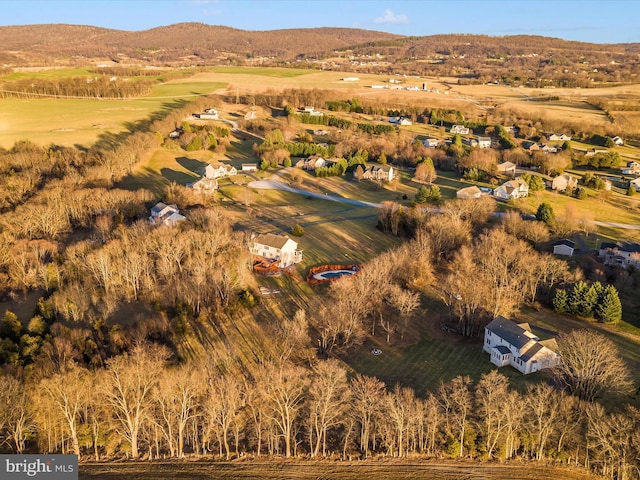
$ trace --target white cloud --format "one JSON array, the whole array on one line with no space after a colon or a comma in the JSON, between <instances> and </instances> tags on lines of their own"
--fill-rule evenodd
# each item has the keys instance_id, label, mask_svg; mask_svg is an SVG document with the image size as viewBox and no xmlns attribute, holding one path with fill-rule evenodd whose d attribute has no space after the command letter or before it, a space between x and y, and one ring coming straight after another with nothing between
<instances>
[{"instance_id":1,"label":"white cloud","mask_svg":"<svg viewBox=\"0 0 640 480\"><path fill-rule=\"evenodd\" d=\"M373 23L380 24L401 24L408 23L408 19L407 15L403 14L397 14L393 12L393 11L389 9L385 9L384 15L376 18Z\"/></svg>"}]
</instances>

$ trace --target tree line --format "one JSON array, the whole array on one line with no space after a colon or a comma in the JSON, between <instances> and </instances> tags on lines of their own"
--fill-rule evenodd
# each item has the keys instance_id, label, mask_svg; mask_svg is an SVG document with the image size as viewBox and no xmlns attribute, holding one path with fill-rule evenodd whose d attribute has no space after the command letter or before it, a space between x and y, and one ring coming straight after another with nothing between
<instances>
[{"instance_id":1,"label":"tree line","mask_svg":"<svg viewBox=\"0 0 640 480\"><path fill-rule=\"evenodd\" d=\"M87 459L142 458L150 460L191 456L230 459L247 455L327 457L349 459L382 456L399 457L505 459L515 458L582 465L611 478L633 478L640 445L640 413L630 406L608 414L599 403L586 401L544 383L531 383L521 392L512 387L507 377L493 369L474 382L468 377L458 376L424 393L397 385L389 389L378 378L359 375L349 376L339 360L318 360L306 369L285 358L257 366L243 375L230 366L203 359L195 363L176 364L162 345L140 344L124 355L112 358L104 369L89 370L69 362L60 364L58 369L24 384L7 375L0 378L0 437L4 451L23 453L36 449L44 453L73 453ZM570 345L601 339L582 334L563 339ZM605 339L603 348L611 348Z\"/></svg>"}]
</instances>

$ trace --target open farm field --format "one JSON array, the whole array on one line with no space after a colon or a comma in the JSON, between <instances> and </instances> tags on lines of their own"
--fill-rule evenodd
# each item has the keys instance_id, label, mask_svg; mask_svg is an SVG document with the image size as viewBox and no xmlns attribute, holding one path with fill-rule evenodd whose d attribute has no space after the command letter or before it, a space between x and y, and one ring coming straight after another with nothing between
<instances>
[{"instance_id":1,"label":"open farm field","mask_svg":"<svg viewBox=\"0 0 640 480\"><path fill-rule=\"evenodd\" d=\"M152 463L88 464L81 465L79 476L80 480L88 480L96 478L103 480L150 480L172 478L182 478L191 480L218 479L319 479L352 480L366 478L386 479L391 478L399 480L421 478L440 480L466 479L471 480L503 479L522 480L583 480L599 478L577 470L514 464L497 464L438 462L421 462L402 459L397 461L390 460L378 461L348 462L259 461L235 462Z\"/></svg>"},{"instance_id":2,"label":"open farm field","mask_svg":"<svg viewBox=\"0 0 640 480\"><path fill-rule=\"evenodd\" d=\"M40 99L0 98L0 147L9 148L17 141L28 139L42 145L54 144L71 146L75 145L90 146L104 133L112 133L124 131L127 123L147 118L152 115L183 106L186 99L210 93L215 90L224 87L225 84L213 82L195 82L190 79L173 81L155 86L149 96L126 100L68 99L38 98Z\"/></svg>"}]
</instances>

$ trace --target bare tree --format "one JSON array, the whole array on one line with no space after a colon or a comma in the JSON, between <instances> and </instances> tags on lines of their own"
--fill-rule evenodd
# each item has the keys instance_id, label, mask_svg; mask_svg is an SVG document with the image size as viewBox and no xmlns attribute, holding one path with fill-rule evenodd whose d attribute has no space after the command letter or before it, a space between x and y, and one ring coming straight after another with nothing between
<instances>
[{"instance_id":1,"label":"bare tree","mask_svg":"<svg viewBox=\"0 0 640 480\"><path fill-rule=\"evenodd\" d=\"M464 456L465 438L466 430L471 418L471 414L473 406L473 397L471 392L472 382L469 376L457 376L450 382L446 384L441 384L438 389L438 397L444 411L447 424L447 434L459 443L459 457Z\"/></svg>"},{"instance_id":2,"label":"bare tree","mask_svg":"<svg viewBox=\"0 0 640 480\"><path fill-rule=\"evenodd\" d=\"M318 456L322 447L322 455L326 456L327 436L329 429L337 427L343 420L343 416L347 410L349 403L349 396L350 392L347 387L346 371L337 360L331 359L320 363L314 366L314 374L311 380L309 391L310 429L311 447L311 456Z\"/></svg>"},{"instance_id":3,"label":"bare tree","mask_svg":"<svg viewBox=\"0 0 640 480\"><path fill-rule=\"evenodd\" d=\"M385 387L384 383L374 377L367 377L358 374L351 382L350 386L352 393L352 403L354 411L354 415L360 426L360 449L365 457L369 457L370 443L375 447L375 442L373 441L374 427L374 423L379 411L382 399L385 392Z\"/></svg>"},{"instance_id":4,"label":"bare tree","mask_svg":"<svg viewBox=\"0 0 640 480\"><path fill-rule=\"evenodd\" d=\"M480 429L483 434L485 442L485 447L488 455L493 456L506 427L507 420L506 415L508 413L504 407L504 400L508 393L508 378L493 369L491 372L483 375L478 383L476 387L476 400L479 415L482 420L480 423Z\"/></svg>"},{"instance_id":5,"label":"bare tree","mask_svg":"<svg viewBox=\"0 0 640 480\"><path fill-rule=\"evenodd\" d=\"M264 382L262 386L265 390L265 397L268 403L268 413L284 440L285 457L292 457L292 448L295 441L294 433L305 398L308 382L307 374L302 368L287 364L278 366L272 365L267 367L263 374L270 381Z\"/></svg>"},{"instance_id":6,"label":"bare tree","mask_svg":"<svg viewBox=\"0 0 640 480\"><path fill-rule=\"evenodd\" d=\"M155 345L136 345L131 353L114 358L109 364L106 374L106 379L104 391L104 400L110 408L115 422L114 427L118 435L130 445L132 458L139 457L139 437L150 409L153 391L157 382L157 372L162 369L169 354L165 348Z\"/></svg>"},{"instance_id":7,"label":"bare tree","mask_svg":"<svg viewBox=\"0 0 640 480\"><path fill-rule=\"evenodd\" d=\"M87 392L90 388L89 377L85 370L75 367L67 371L57 374L52 377L43 379L39 385L39 389L46 395L61 417L68 432L71 442L72 450L75 455L80 455L80 444L78 436L80 419L87 397Z\"/></svg>"},{"instance_id":8,"label":"bare tree","mask_svg":"<svg viewBox=\"0 0 640 480\"><path fill-rule=\"evenodd\" d=\"M561 357L561 362L554 370L554 378L572 394L583 400L591 402L607 394L623 394L632 392L633 384L628 367L613 342L602 334L588 330L575 330L568 334L561 334L558 340L559 353Z\"/></svg>"}]
</instances>

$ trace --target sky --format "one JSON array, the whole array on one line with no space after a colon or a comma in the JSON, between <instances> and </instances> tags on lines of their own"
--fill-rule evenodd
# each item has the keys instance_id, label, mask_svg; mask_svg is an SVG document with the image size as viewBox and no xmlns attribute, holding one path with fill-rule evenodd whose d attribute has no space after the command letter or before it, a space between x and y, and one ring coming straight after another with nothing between
<instances>
[{"instance_id":1,"label":"sky","mask_svg":"<svg viewBox=\"0 0 640 480\"><path fill-rule=\"evenodd\" d=\"M59 23L87 25L134 31L183 22L199 22L212 25L223 25L246 30L270 30L290 28L345 27L382 31L403 35L420 36L447 33L470 33L497 36L521 34L539 35L597 43L615 43L640 42L640 0L184 0L0 0L0 25L17 25Z\"/></svg>"}]
</instances>

